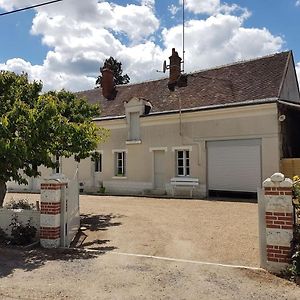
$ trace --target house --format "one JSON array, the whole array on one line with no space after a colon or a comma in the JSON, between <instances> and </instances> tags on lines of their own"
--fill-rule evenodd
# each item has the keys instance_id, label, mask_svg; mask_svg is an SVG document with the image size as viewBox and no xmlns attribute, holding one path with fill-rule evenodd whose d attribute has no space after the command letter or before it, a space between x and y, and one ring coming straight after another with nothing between
<instances>
[{"instance_id":1,"label":"house","mask_svg":"<svg viewBox=\"0 0 300 300\"><path fill-rule=\"evenodd\" d=\"M77 174L82 190L89 192L98 190L103 185L108 193L119 194L147 194L172 195L175 189L176 195L188 195L193 190L192 197L200 197L226 195L254 195L263 180L279 170L281 158L300 157L300 142L296 139L298 119L300 120L300 103L299 90L292 52L289 51L184 75L180 73L181 60L174 48L170 60L170 78L114 87L111 70L105 69L103 73L102 89L95 89L77 93L92 103L100 103L102 110L101 115L93 120L98 124L110 130L110 138L98 147L100 158L96 163L87 158L79 163L78 170L72 159L61 159L61 171L70 177Z\"/></svg>"}]
</instances>

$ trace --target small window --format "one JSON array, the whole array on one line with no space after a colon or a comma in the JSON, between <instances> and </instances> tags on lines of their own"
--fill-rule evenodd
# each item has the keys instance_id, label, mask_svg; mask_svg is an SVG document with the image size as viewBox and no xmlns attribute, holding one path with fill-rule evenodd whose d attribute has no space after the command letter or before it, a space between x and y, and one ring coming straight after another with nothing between
<instances>
[{"instance_id":1,"label":"small window","mask_svg":"<svg viewBox=\"0 0 300 300\"><path fill-rule=\"evenodd\" d=\"M130 113L130 121L129 136L129 140L139 140L140 138L140 130L139 117L139 113L137 112L132 112L134 113Z\"/></svg>"},{"instance_id":2,"label":"small window","mask_svg":"<svg viewBox=\"0 0 300 300\"><path fill-rule=\"evenodd\" d=\"M125 176L126 154L125 152L115 152L115 175L118 176Z\"/></svg>"},{"instance_id":3,"label":"small window","mask_svg":"<svg viewBox=\"0 0 300 300\"><path fill-rule=\"evenodd\" d=\"M97 156L94 161L94 169L95 173L103 172L102 171L102 154L100 153L98 153Z\"/></svg>"},{"instance_id":4,"label":"small window","mask_svg":"<svg viewBox=\"0 0 300 300\"><path fill-rule=\"evenodd\" d=\"M177 167L176 165L177 172L176 176L189 176L190 174L190 163L189 154L189 150L177 150L176 153L176 161Z\"/></svg>"},{"instance_id":5,"label":"small window","mask_svg":"<svg viewBox=\"0 0 300 300\"><path fill-rule=\"evenodd\" d=\"M56 155L55 157L55 161L57 165L55 169L54 170L55 173L58 174L60 173L60 159L59 155Z\"/></svg>"}]
</instances>

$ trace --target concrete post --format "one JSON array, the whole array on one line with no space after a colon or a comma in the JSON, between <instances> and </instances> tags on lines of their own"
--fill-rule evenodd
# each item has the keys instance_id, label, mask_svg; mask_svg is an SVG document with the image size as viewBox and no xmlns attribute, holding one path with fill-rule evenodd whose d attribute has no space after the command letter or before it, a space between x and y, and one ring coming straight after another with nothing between
<instances>
[{"instance_id":1,"label":"concrete post","mask_svg":"<svg viewBox=\"0 0 300 300\"><path fill-rule=\"evenodd\" d=\"M265 266L268 270L274 272L279 272L284 269L290 263L291 255L291 241L293 237L293 217L292 194L292 180L284 177L284 175L280 173L276 173L263 182L264 192L265 216L265 236L266 244L265 242L266 262Z\"/></svg>"},{"instance_id":2,"label":"concrete post","mask_svg":"<svg viewBox=\"0 0 300 300\"><path fill-rule=\"evenodd\" d=\"M61 174L56 174L51 177L44 180L41 184L41 203L40 214L40 242L42 247L47 248L56 248L60 246L61 236L61 199L62 189L68 185L66 178Z\"/></svg>"}]
</instances>

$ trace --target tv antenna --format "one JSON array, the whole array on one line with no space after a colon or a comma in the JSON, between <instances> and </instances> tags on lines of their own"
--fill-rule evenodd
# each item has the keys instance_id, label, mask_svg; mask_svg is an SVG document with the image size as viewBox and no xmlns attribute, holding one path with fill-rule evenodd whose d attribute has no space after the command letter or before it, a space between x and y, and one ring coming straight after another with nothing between
<instances>
[{"instance_id":1,"label":"tv antenna","mask_svg":"<svg viewBox=\"0 0 300 300\"><path fill-rule=\"evenodd\" d=\"M185 65L184 66L185 52L185 0L182 0L182 63L182 68L181 72L184 73L184 69ZM163 65L162 71L156 70L156 72L159 72L166 73L170 66L168 64L167 66L166 60L164 60Z\"/></svg>"}]
</instances>

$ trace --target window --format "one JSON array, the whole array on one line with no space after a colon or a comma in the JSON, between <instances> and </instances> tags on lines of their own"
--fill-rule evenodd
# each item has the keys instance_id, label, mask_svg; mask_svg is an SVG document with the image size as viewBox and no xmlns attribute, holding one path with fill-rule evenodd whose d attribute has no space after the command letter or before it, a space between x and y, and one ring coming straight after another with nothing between
<instances>
[{"instance_id":1,"label":"window","mask_svg":"<svg viewBox=\"0 0 300 300\"><path fill-rule=\"evenodd\" d=\"M116 165L115 171L115 175L118 176L125 176L125 172L126 156L126 152L122 152L124 151L120 152L115 152L115 167Z\"/></svg>"},{"instance_id":2,"label":"window","mask_svg":"<svg viewBox=\"0 0 300 300\"><path fill-rule=\"evenodd\" d=\"M97 153L97 156L94 161L94 169L95 173L103 172L102 171L102 155L101 153Z\"/></svg>"},{"instance_id":3,"label":"window","mask_svg":"<svg viewBox=\"0 0 300 300\"><path fill-rule=\"evenodd\" d=\"M130 121L129 136L129 140L139 140L140 138L140 131L139 116L139 112L134 112L130 113Z\"/></svg>"},{"instance_id":4,"label":"window","mask_svg":"<svg viewBox=\"0 0 300 300\"><path fill-rule=\"evenodd\" d=\"M60 159L59 155L56 155L55 158L55 162L57 165L55 169L54 168L54 173L57 174L61 173L60 172Z\"/></svg>"},{"instance_id":5,"label":"window","mask_svg":"<svg viewBox=\"0 0 300 300\"><path fill-rule=\"evenodd\" d=\"M189 176L190 174L190 163L189 154L189 150L177 150L176 153L176 161L177 167L176 165L177 172L176 176Z\"/></svg>"}]
</instances>

